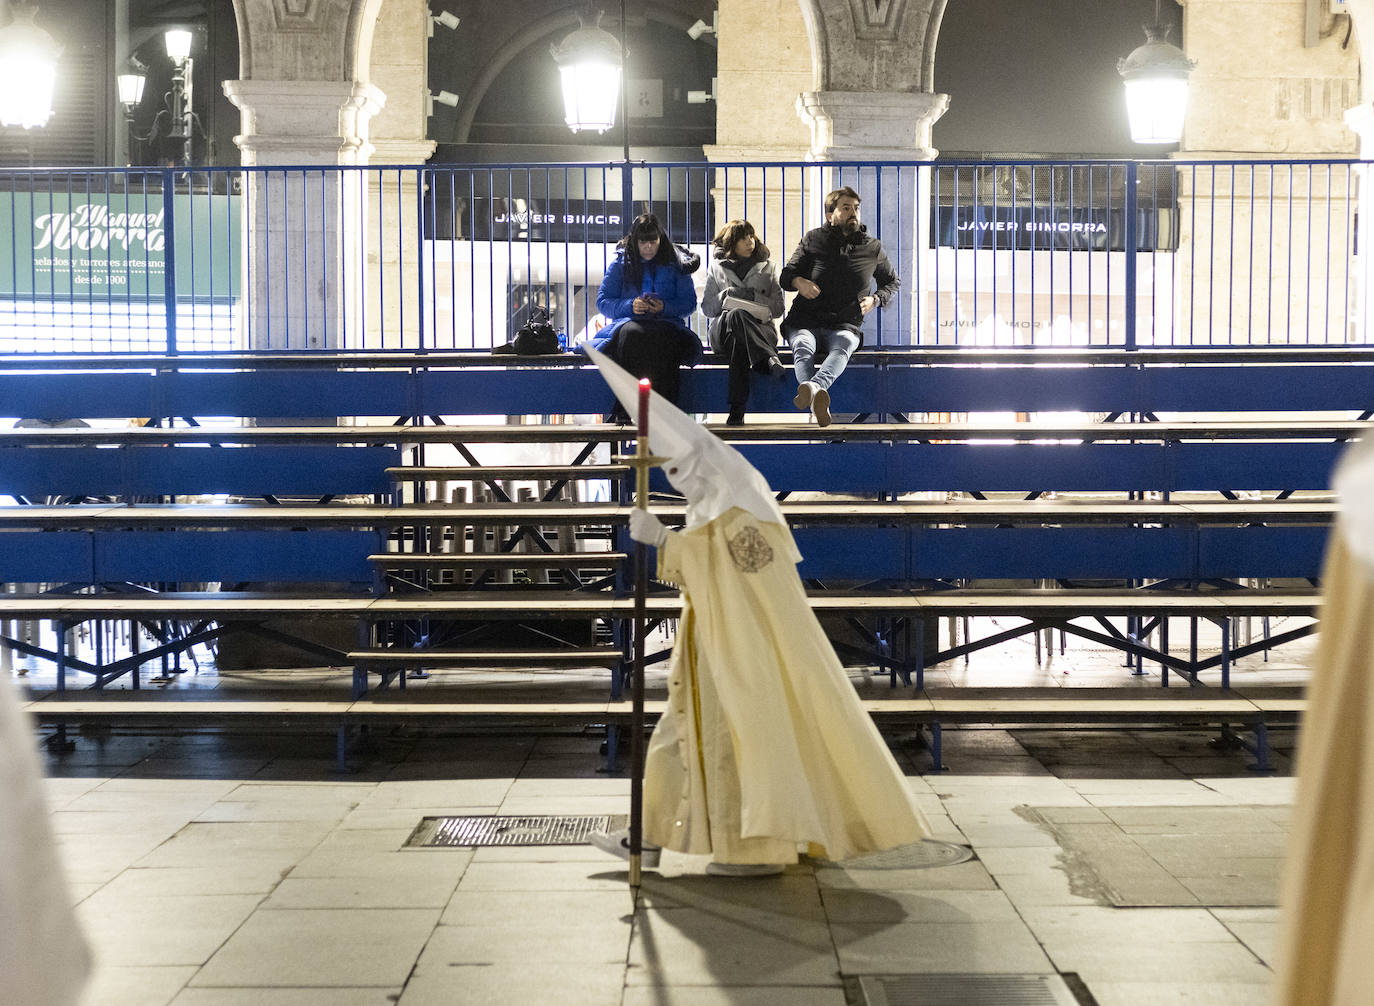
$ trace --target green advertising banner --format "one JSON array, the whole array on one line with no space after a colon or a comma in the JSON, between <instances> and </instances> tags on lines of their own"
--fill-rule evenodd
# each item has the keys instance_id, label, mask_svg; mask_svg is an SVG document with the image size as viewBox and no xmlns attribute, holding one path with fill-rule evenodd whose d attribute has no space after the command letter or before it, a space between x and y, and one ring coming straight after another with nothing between
<instances>
[{"instance_id":1,"label":"green advertising banner","mask_svg":"<svg viewBox=\"0 0 1374 1006\"><path fill-rule=\"evenodd\" d=\"M0 192L0 297L63 300L162 300L165 295L165 271L168 219L161 192L123 194L75 192ZM201 300L230 299L238 296L241 240L239 195L176 194L171 200L177 297Z\"/></svg>"}]
</instances>

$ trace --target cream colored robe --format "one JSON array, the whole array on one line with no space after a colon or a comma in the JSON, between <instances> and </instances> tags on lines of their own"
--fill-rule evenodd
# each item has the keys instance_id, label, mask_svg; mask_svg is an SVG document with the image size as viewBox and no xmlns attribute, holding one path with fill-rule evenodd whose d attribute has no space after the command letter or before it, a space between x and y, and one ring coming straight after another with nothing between
<instances>
[{"instance_id":1,"label":"cream colored robe","mask_svg":"<svg viewBox=\"0 0 1374 1006\"><path fill-rule=\"evenodd\" d=\"M89 971L90 955L71 908L71 898L57 855L44 798L39 767L34 751L36 736L19 706L11 682L0 678L0 1002L8 1006L65 1006L77 1002Z\"/></svg>"},{"instance_id":2,"label":"cream colored robe","mask_svg":"<svg viewBox=\"0 0 1374 1006\"><path fill-rule=\"evenodd\" d=\"M1330 535L1324 578L1320 637L1297 751L1299 778L1282 889L1275 1002L1281 1006L1366 1006L1374 1000L1374 684L1374 574L1349 553L1338 529Z\"/></svg>"},{"instance_id":3,"label":"cream colored robe","mask_svg":"<svg viewBox=\"0 0 1374 1006\"><path fill-rule=\"evenodd\" d=\"M681 852L712 855L716 861L734 863L795 863L801 845L814 856L838 860L919 841L931 832L901 772L862 704L809 605L795 566L795 547L786 528L734 507L702 526L669 535L659 550L659 577L682 586L684 603L670 668L668 708L651 737L646 759L643 832L647 841Z\"/></svg>"}]
</instances>

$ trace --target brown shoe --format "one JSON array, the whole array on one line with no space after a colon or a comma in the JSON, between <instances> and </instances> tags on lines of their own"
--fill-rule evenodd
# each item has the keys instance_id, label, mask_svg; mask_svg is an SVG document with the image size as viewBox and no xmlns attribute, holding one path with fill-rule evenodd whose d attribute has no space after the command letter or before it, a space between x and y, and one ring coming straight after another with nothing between
<instances>
[{"instance_id":1,"label":"brown shoe","mask_svg":"<svg viewBox=\"0 0 1374 1006\"><path fill-rule=\"evenodd\" d=\"M794 405L799 409L804 410L810 408L813 398L813 392L818 390L814 384L808 381L800 384L794 399Z\"/></svg>"},{"instance_id":2,"label":"brown shoe","mask_svg":"<svg viewBox=\"0 0 1374 1006\"><path fill-rule=\"evenodd\" d=\"M826 389L817 388L812 395L811 408L819 427L828 426L831 422L829 407L830 397Z\"/></svg>"}]
</instances>

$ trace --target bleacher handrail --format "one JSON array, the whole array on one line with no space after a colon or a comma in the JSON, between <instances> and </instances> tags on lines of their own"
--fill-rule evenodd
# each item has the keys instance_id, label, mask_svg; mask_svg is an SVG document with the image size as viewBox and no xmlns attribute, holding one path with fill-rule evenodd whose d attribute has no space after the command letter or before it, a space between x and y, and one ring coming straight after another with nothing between
<instances>
[{"instance_id":1,"label":"bleacher handrail","mask_svg":"<svg viewBox=\"0 0 1374 1006\"><path fill-rule=\"evenodd\" d=\"M1030 347L1052 353L1069 347L1211 349L1228 345L1362 345L1363 270L1356 263L1358 177L1371 162L1352 158L1238 159L1009 159L998 161L620 161L161 168L53 167L0 170L0 281L0 345L43 357L80 348L201 353L263 348L374 355L394 349L484 352L508 340L532 304L549 309L573 341L597 328L592 294L632 212L662 213L674 239L704 252L718 223L739 215L755 219L781 262L804 230L821 222L820 195L829 187L851 183L864 194L863 213L903 280L900 296L866 322L868 344L889 351ZM623 203L621 175L629 170L633 206Z\"/></svg>"}]
</instances>

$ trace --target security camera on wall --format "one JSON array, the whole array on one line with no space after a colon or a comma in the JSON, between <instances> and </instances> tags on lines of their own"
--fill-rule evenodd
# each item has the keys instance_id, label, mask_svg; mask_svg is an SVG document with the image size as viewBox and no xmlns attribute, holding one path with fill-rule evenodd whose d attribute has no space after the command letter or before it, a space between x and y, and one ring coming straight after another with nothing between
<instances>
[{"instance_id":1,"label":"security camera on wall","mask_svg":"<svg viewBox=\"0 0 1374 1006\"><path fill-rule=\"evenodd\" d=\"M440 14L430 16L429 35L432 37L434 33L434 26L438 24L450 30L456 30L462 21L459 17L448 11L442 11Z\"/></svg>"},{"instance_id":2,"label":"security camera on wall","mask_svg":"<svg viewBox=\"0 0 1374 1006\"><path fill-rule=\"evenodd\" d=\"M686 32L691 39L698 40L705 34L716 34L717 30L717 14L713 14L712 23L708 23L700 19L696 21L688 28Z\"/></svg>"}]
</instances>

